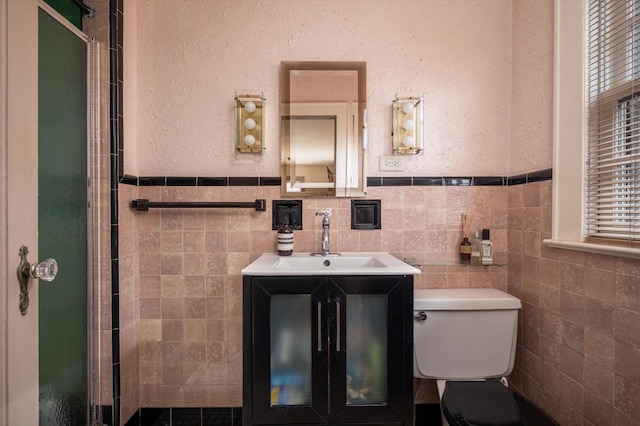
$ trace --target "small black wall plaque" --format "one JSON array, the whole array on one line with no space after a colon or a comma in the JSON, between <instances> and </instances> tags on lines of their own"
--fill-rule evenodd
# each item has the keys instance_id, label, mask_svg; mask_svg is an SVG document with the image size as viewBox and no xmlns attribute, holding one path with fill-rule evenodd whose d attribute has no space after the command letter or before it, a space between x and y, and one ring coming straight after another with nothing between
<instances>
[{"instance_id":1,"label":"small black wall plaque","mask_svg":"<svg viewBox=\"0 0 640 426\"><path fill-rule=\"evenodd\" d=\"M381 229L381 200L351 200L351 229Z\"/></svg>"},{"instance_id":2,"label":"small black wall plaque","mask_svg":"<svg viewBox=\"0 0 640 426\"><path fill-rule=\"evenodd\" d=\"M289 225L295 230L302 230L302 200L272 200L272 230L277 230L280 224L284 223L285 219L289 221Z\"/></svg>"}]
</instances>

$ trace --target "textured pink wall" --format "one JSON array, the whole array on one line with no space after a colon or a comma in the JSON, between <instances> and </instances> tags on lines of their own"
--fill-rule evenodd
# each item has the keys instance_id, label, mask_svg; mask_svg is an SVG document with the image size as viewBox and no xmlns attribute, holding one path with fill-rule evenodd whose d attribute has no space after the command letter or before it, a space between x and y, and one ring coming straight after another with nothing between
<instances>
[{"instance_id":1,"label":"textured pink wall","mask_svg":"<svg viewBox=\"0 0 640 426\"><path fill-rule=\"evenodd\" d=\"M521 1L513 1L513 53L511 115L510 174L515 175L552 167L553 85L553 68L554 4L552 0L536 1Z\"/></svg>"},{"instance_id":2,"label":"textured pink wall","mask_svg":"<svg viewBox=\"0 0 640 426\"><path fill-rule=\"evenodd\" d=\"M425 133L426 155L408 159L406 175L509 175L510 120L512 53L512 1L384 1L362 0L333 1L315 0L215 1L187 0L179 2L141 1L137 3L137 36L124 45L137 44L137 81L126 81L127 91L136 90L135 104L137 125L136 141L126 140L127 150L135 146L137 154L128 153L124 171L135 175L270 176L279 175L278 122L280 61L306 60L366 61L369 128L368 175L381 175L377 168L379 155L391 153L391 103L397 91L412 91L425 93ZM233 148L233 98L235 89L263 89L268 101L266 120L267 151L263 155L235 155Z\"/></svg>"},{"instance_id":3,"label":"textured pink wall","mask_svg":"<svg viewBox=\"0 0 640 426\"><path fill-rule=\"evenodd\" d=\"M144 175L277 175L278 66L281 60L366 60L368 65L368 92L372 147L369 153L370 174L380 175L375 166L379 154L389 152L390 103L396 91L415 90L425 92L427 154L411 159L406 175L514 174L551 167L553 16L553 0L421 1L217 1L151 2L138 2L138 142L124 142L138 148L138 166L129 172ZM547 248L541 241L551 235L551 181L507 187L442 187L370 188L369 197L383 199L383 230L354 232L348 228L348 199L305 199L305 230L296 233L296 250L317 251L320 231L313 211L327 207L334 207L333 243L338 251L379 250L423 259L454 258L459 238L459 213L472 212L479 227L490 226L498 259L508 261L508 267L474 268L426 266L416 280L416 288L485 286L506 289L523 301L515 370L510 384L563 424L639 424L640 379L636 371L640 358L640 268L635 260ZM268 213L167 211L130 214L123 219L119 243L126 268L121 273L123 327L136 318L133 329L122 332L123 369L141 382L123 381L123 397L138 399L141 406L239 406L241 402L241 268L262 252L275 250ZM271 149L263 156L236 156L232 150L232 102L234 89L262 88L271 103L268 120ZM235 200L231 188L172 188L147 187L123 190L123 199L139 196L164 200ZM421 380L416 401L436 401L435 385ZM279 188L244 188L250 197L279 198ZM127 91L137 87L127 80Z\"/></svg>"}]
</instances>

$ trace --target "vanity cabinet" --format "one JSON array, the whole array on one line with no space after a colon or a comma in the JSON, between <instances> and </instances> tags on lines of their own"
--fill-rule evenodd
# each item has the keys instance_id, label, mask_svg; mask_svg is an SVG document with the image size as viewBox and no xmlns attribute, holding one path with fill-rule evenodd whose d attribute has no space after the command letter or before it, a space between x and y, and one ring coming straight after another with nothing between
<instances>
[{"instance_id":1,"label":"vanity cabinet","mask_svg":"<svg viewBox=\"0 0 640 426\"><path fill-rule=\"evenodd\" d=\"M243 336L243 425L303 424L307 425L340 424L413 425L413 333L412 322L413 300L413 276L328 276L243 276L243 307L244 313Z\"/></svg>"}]
</instances>

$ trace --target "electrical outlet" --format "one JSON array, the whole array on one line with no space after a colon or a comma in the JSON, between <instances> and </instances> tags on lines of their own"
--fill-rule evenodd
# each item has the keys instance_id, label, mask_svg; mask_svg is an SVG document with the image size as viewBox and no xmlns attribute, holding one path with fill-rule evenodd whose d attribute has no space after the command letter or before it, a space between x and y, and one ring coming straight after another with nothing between
<instances>
[{"instance_id":1,"label":"electrical outlet","mask_svg":"<svg viewBox=\"0 0 640 426\"><path fill-rule=\"evenodd\" d=\"M399 156L393 155L380 155L379 170L382 171L404 171L405 169L403 158Z\"/></svg>"}]
</instances>

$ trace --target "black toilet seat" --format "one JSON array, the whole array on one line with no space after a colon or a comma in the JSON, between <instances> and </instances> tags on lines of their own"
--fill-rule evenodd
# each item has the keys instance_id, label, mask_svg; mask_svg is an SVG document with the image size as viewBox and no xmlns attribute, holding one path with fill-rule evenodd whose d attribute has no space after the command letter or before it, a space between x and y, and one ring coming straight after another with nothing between
<instances>
[{"instance_id":1,"label":"black toilet seat","mask_svg":"<svg viewBox=\"0 0 640 426\"><path fill-rule=\"evenodd\" d=\"M457 425L464 426L511 426L522 425L517 404L512 392L500 382L496 381L447 381L441 402L443 414L451 426Z\"/></svg>"}]
</instances>

